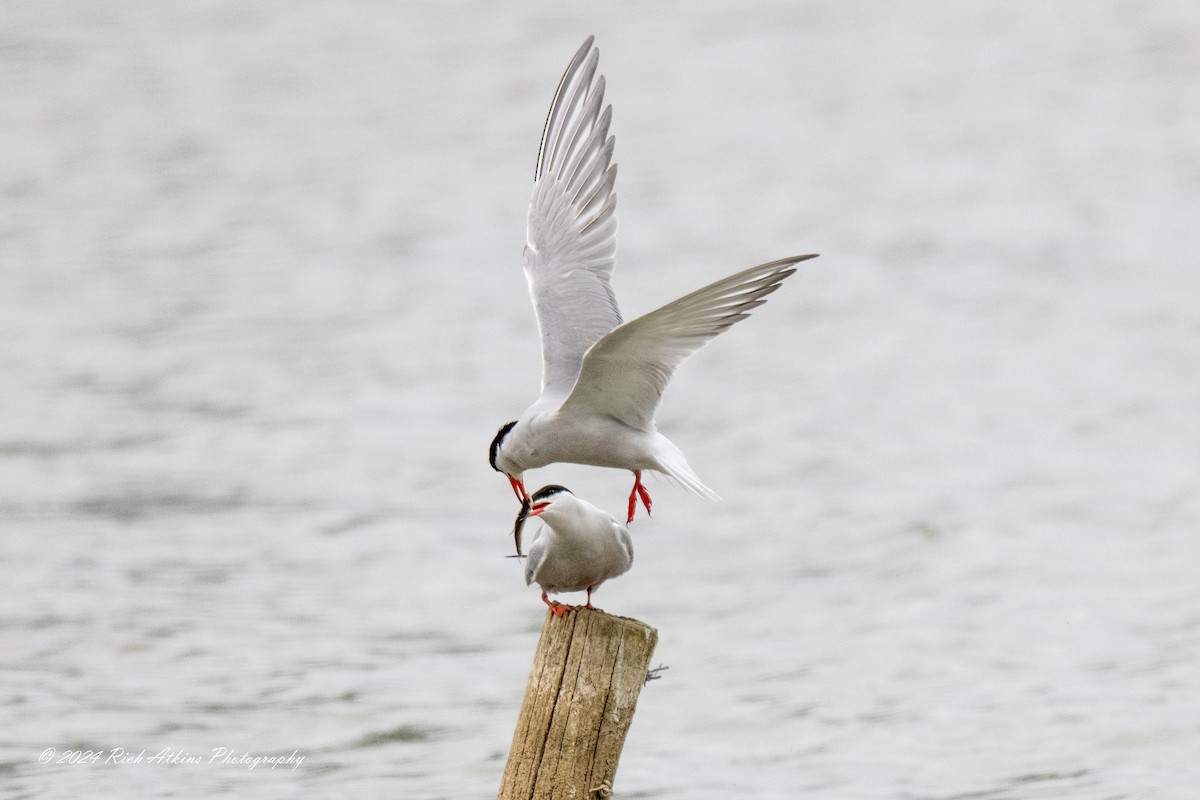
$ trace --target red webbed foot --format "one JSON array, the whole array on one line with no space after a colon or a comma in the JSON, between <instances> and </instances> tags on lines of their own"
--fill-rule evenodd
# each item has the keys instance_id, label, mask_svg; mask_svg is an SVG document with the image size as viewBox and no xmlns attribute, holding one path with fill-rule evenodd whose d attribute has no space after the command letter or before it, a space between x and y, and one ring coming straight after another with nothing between
<instances>
[{"instance_id":1,"label":"red webbed foot","mask_svg":"<svg viewBox=\"0 0 1200 800\"><path fill-rule=\"evenodd\" d=\"M635 513L637 502L639 497L648 515L651 511L652 501L648 492L641 482L641 470L633 470L635 481L629 497L628 503L627 524L632 523Z\"/></svg>"},{"instance_id":2,"label":"red webbed foot","mask_svg":"<svg viewBox=\"0 0 1200 800\"><path fill-rule=\"evenodd\" d=\"M570 611L575 607L549 600L546 593L544 591L541 596L542 600L557 617L563 617Z\"/></svg>"}]
</instances>

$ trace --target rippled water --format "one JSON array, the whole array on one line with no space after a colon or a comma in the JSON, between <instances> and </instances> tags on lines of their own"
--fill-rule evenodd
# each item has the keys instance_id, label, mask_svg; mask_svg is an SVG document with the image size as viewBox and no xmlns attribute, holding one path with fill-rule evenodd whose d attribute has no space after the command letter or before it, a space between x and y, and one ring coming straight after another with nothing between
<instances>
[{"instance_id":1,"label":"rippled water","mask_svg":"<svg viewBox=\"0 0 1200 800\"><path fill-rule=\"evenodd\" d=\"M519 268L524 214L542 117L563 65L588 32L597 33L618 135L621 248L616 288L629 317L741 267L794 252L821 251L758 314L688 362L669 392L659 422L725 502L712 506L659 483L654 518L635 525L638 564L596 597L601 606L657 626L665 676L645 689L617 777L621 797L1180 798L1195 793L1200 722L1200 498L1200 13L1193 3L769 3L612 4L590 11L555 4L5 3L0 20L0 542L0 784L6 797L488 797L496 790L544 608L506 555L514 501L485 461L486 443L537 391L537 336ZM532 484L561 481L603 506L621 508L627 475L565 467L530 474ZM73 751L118 749L142 763L56 763ZM297 767L221 761L229 755L302 759Z\"/></svg>"}]
</instances>

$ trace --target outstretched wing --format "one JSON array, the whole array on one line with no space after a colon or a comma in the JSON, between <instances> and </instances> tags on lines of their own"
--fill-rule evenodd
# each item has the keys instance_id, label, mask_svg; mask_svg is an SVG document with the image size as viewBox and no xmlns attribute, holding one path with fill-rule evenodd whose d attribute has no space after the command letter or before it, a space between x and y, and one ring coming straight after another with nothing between
<instances>
[{"instance_id":1,"label":"outstretched wing","mask_svg":"<svg viewBox=\"0 0 1200 800\"><path fill-rule=\"evenodd\" d=\"M585 351L622 321L610 280L615 260L616 245L614 137L610 136L611 106L603 107L605 79L597 74L598 52L590 36L569 64L556 91L543 132L535 174L535 185L529 211L524 266L540 331L543 360L542 395L565 397L575 383Z\"/></svg>"},{"instance_id":2,"label":"outstretched wing","mask_svg":"<svg viewBox=\"0 0 1200 800\"><path fill-rule=\"evenodd\" d=\"M794 271L796 263L811 258L816 254L786 258L751 268L714 283L614 329L596 343L585 355L579 376L561 411L611 416L631 427L642 430L653 430L655 411L674 370L691 355L713 338L747 316Z\"/></svg>"}]
</instances>

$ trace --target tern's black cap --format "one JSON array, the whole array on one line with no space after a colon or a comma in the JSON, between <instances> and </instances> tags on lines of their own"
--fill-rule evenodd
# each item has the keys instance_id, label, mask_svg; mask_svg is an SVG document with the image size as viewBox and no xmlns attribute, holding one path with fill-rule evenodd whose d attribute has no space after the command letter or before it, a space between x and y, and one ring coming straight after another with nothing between
<instances>
[{"instance_id":1,"label":"tern's black cap","mask_svg":"<svg viewBox=\"0 0 1200 800\"><path fill-rule=\"evenodd\" d=\"M516 425L518 421L514 420L503 425L499 430L496 436L491 443L489 453L489 462L492 468L496 471L502 471L497 467L496 460L503 440L506 436Z\"/></svg>"},{"instance_id":2,"label":"tern's black cap","mask_svg":"<svg viewBox=\"0 0 1200 800\"><path fill-rule=\"evenodd\" d=\"M568 489L560 485L555 485L551 484L543 487L539 489L530 496L530 503L545 499L557 493L565 492L569 494L574 494Z\"/></svg>"}]
</instances>

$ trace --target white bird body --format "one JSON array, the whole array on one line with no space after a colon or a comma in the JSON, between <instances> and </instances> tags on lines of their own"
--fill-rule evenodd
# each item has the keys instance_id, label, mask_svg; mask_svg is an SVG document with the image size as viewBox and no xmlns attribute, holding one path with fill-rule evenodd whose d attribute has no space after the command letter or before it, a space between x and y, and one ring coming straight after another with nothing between
<instances>
[{"instance_id":1,"label":"white bird body","mask_svg":"<svg viewBox=\"0 0 1200 800\"><path fill-rule=\"evenodd\" d=\"M649 512L651 499L641 483L641 470L652 470L673 479L697 495L716 500L718 496L699 479L678 447L656 430L654 415L675 368L706 343L745 317L796 270L794 265L815 255L792 256L748 269L696 291L629 322L623 322L610 281L616 249L614 137L608 135L612 106L603 107L604 77L597 75L598 54L590 36L569 64L553 100L540 147L523 264L540 331L543 362L541 395L519 418L501 428L492 443L489 458L493 468L506 474L519 498L525 500L524 471L562 462L632 470L636 479L629 500L629 522L639 496Z\"/></svg>"},{"instance_id":2,"label":"white bird body","mask_svg":"<svg viewBox=\"0 0 1200 800\"><path fill-rule=\"evenodd\" d=\"M591 594L605 581L629 571L633 560L633 547L628 528L610 514L577 497L563 486L551 485L541 489L530 496L529 516L540 516L545 524L536 532L530 545L525 567L526 585L536 583L543 589L542 598L560 617L567 607L549 601L546 593L588 591L587 607L591 607Z\"/></svg>"},{"instance_id":3,"label":"white bird body","mask_svg":"<svg viewBox=\"0 0 1200 800\"><path fill-rule=\"evenodd\" d=\"M612 416L601 416L547 403L537 403L524 413L497 458L497 464L503 471L518 474L528 469L534 469L561 462L624 469L654 470L676 477L683 482L694 482L700 493L710 493L692 473L679 449L657 430L645 430L633 427Z\"/></svg>"}]
</instances>

